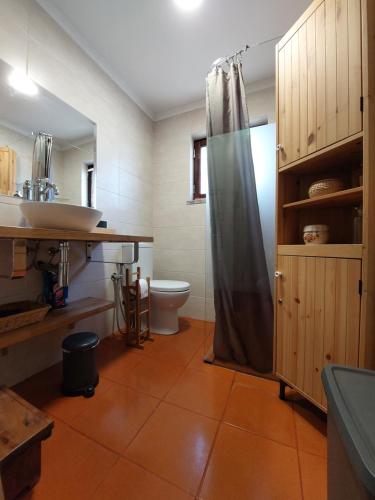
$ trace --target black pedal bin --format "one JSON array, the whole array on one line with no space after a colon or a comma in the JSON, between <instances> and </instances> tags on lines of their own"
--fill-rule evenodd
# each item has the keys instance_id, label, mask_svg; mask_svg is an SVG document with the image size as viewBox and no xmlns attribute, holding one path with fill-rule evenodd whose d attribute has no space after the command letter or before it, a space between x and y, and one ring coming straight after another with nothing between
<instances>
[{"instance_id":1,"label":"black pedal bin","mask_svg":"<svg viewBox=\"0 0 375 500\"><path fill-rule=\"evenodd\" d=\"M96 349L100 341L99 337L95 333L89 332L80 332L67 336L62 343L63 355L63 378L62 391L65 396L75 396L82 395L86 397L90 397L94 395L96 386L99 381L99 377L96 365Z\"/></svg>"}]
</instances>

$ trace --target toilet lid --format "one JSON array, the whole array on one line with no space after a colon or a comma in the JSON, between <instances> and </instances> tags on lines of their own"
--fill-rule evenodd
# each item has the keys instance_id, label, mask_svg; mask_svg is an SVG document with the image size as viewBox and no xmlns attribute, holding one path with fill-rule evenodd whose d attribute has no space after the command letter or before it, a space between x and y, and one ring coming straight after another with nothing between
<instances>
[{"instance_id":1,"label":"toilet lid","mask_svg":"<svg viewBox=\"0 0 375 500\"><path fill-rule=\"evenodd\" d=\"M169 292L177 292L188 291L190 288L190 284L184 281L162 280L151 280L150 286L152 291Z\"/></svg>"}]
</instances>

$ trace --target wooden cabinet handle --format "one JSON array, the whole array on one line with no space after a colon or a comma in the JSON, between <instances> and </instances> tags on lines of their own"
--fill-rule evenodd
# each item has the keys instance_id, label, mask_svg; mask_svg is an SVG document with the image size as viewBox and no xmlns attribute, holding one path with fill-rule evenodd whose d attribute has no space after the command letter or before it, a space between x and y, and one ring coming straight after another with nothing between
<instances>
[{"instance_id":1,"label":"wooden cabinet handle","mask_svg":"<svg viewBox=\"0 0 375 500\"><path fill-rule=\"evenodd\" d=\"M327 353L326 358L328 361L331 360L331 356L332 355L328 354Z\"/></svg>"},{"instance_id":2,"label":"wooden cabinet handle","mask_svg":"<svg viewBox=\"0 0 375 500\"><path fill-rule=\"evenodd\" d=\"M282 151L284 150L284 146L281 144L277 144L276 149L276 151Z\"/></svg>"}]
</instances>

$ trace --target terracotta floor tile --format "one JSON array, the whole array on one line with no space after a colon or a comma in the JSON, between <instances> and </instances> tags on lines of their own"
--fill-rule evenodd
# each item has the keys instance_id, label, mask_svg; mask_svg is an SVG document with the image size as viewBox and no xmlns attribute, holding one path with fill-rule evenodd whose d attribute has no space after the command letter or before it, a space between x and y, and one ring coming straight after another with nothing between
<instances>
[{"instance_id":1,"label":"terracotta floor tile","mask_svg":"<svg viewBox=\"0 0 375 500\"><path fill-rule=\"evenodd\" d=\"M102 483L93 496L93 500L113 500L118 499L139 500L188 500L194 498L176 487L139 467L125 459L120 459L110 472L103 483Z\"/></svg>"},{"instance_id":2,"label":"terracotta floor tile","mask_svg":"<svg viewBox=\"0 0 375 500\"><path fill-rule=\"evenodd\" d=\"M73 430L64 423L56 421L52 436L42 443L42 471L41 480L26 498L49 500L82 500L91 499L95 490L106 477L118 459L117 455L107 450Z\"/></svg>"},{"instance_id":3,"label":"terracotta floor tile","mask_svg":"<svg viewBox=\"0 0 375 500\"><path fill-rule=\"evenodd\" d=\"M213 371L209 372L202 370L189 367L177 381L166 397L166 401L207 416L212 418L219 419L222 417L231 387L234 374L228 370L223 371L219 373Z\"/></svg>"},{"instance_id":4,"label":"terracotta floor tile","mask_svg":"<svg viewBox=\"0 0 375 500\"><path fill-rule=\"evenodd\" d=\"M159 400L150 396L144 395L124 386L120 386L116 385L101 396L96 398L88 410L83 412L73 420L72 426L84 434L114 451L119 453L123 452L139 430L155 409L159 402Z\"/></svg>"},{"instance_id":5,"label":"terracotta floor tile","mask_svg":"<svg viewBox=\"0 0 375 500\"><path fill-rule=\"evenodd\" d=\"M239 372L236 372L235 377L235 383L256 387L265 391L269 392L278 396L279 394L279 382L269 379Z\"/></svg>"},{"instance_id":6,"label":"terracotta floor tile","mask_svg":"<svg viewBox=\"0 0 375 500\"><path fill-rule=\"evenodd\" d=\"M98 387L96 387L95 396L91 398L84 398L83 396L71 397L67 397L61 394L62 372L62 368L61 363L59 363L17 385L13 389L20 395L35 406L45 411L51 415L69 423L77 416L91 406L97 397L106 392L114 383L100 376Z\"/></svg>"},{"instance_id":7,"label":"terracotta floor tile","mask_svg":"<svg viewBox=\"0 0 375 500\"><path fill-rule=\"evenodd\" d=\"M166 403L161 404L126 451L125 455L150 471L172 483L193 495L197 492L205 467L218 424L213 420Z\"/></svg>"},{"instance_id":8,"label":"terracotta floor tile","mask_svg":"<svg viewBox=\"0 0 375 500\"><path fill-rule=\"evenodd\" d=\"M179 333L172 336L168 342L170 344L180 344L184 345L189 346L193 345L196 349L207 339L207 335L204 329L199 329L192 327L180 331Z\"/></svg>"},{"instance_id":9,"label":"terracotta floor tile","mask_svg":"<svg viewBox=\"0 0 375 500\"><path fill-rule=\"evenodd\" d=\"M327 460L321 457L300 451L299 456L301 470L302 484L304 500L327 500Z\"/></svg>"},{"instance_id":10,"label":"terracotta floor tile","mask_svg":"<svg viewBox=\"0 0 375 500\"><path fill-rule=\"evenodd\" d=\"M215 329L215 323L213 322L205 322L205 331L209 334L213 336Z\"/></svg>"},{"instance_id":11,"label":"terracotta floor tile","mask_svg":"<svg viewBox=\"0 0 375 500\"><path fill-rule=\"evenodd\" d=\"M175 363L182 364L186 366L192 358L204 340L198 334L190 337L179 337L174 339L170 339L170 341L155 348L153 352L153 357L165 363Z\"/></svg>"},{"instance_id":12,"label":"terracotta floor tile","mask_svg":"<svg viewBox=\"0 0 375 500\"><path fill-rule=\"evenodd\" d=\"M146 356L123 380L124 384L134 389L159 398L163 398L172 386L184 369L184 365L173 363L164 363L159 360L147 357Z\"/></svg>"},{"instance_id":13,"label":"terracotta floor tile","mask_svg":"<svg viewBox=\"0 0 375 500\"><path fill-rule=\"evenodd\" d=\"M153 356L154 351L160 349L162 344L170 342L169 341L169 336L158 334L153 333L150 337L154 340L150 341L145 341L143 345L144 349L140 352L143 354L150 357L154 357Z\"/></svg>"},{"instance_id":14,"label":"terracotta floor tile","mask_svg":"<svg viewBox=\"0 0 375 500\"><path fill-rule=\"evenodd\" d=\"M286 446L231 426L222 423L209 463L201 491L198 497L202 499L225 500L302 500L302 495L299 474L297 453L295 449Z\"/></svg>"},{"instance_id":15,"label":"terracotta floor tile","mask_svg":"<svg viewBox=\"0 0 375 500\"><path fill-rule=\"evenodd\" d=\"M320 456L327 457L326 429L326 422L309 403L305 402L298 403L300 404L294 403L294 412L297 435L297 444L300 450Z\"/></svg>"},{"instance_id":16,"label":"terracotta floor tile","mask_svg":"<svg viewBox=\"0 0 375 500\"><path fill-rule=\"evenodd\" d=\"M179 500L194 498L204 478L200 499L233 500L292 500L301 498L302 492L298 466L297 445L305 500L325 500L326 464L326 450L325 423L306 401L295 398L289 404L279 401L277 383L202 362L212 344L214 324L182 317L180 321L180 333L172 336L154 335L154 342L146 342L142 351L128 348L124 342L109 336L101 342L98 351L100 382L94 398L67 398L61 395L61 363L17 385L15 389L21 396L58 419L52 437L43 444L42 480L27 498L52 500L92 500L126 498L130 500ZM207 468L207 464L218 426L222 425ZM215 419L221 418L226 405L225 423L220 424Z\"/></svg>"},{"instance_id":17,"label":"terracotta floor tile","mask_svg":"<svg viewBox=\"0 0 375 500\"><path fill-rule=\"evenodd\" d=\"M212 373L230 372L235 373L233 370L216 365L204 362L204 358L209 352L212 347L212 340L210 335L204 341L198 349L189 364L189 367L192 367Z\"/></svg>"},{"instance_id":18,"label":"terracotta floor tile","mask_svg":"<svg viewBox=\"0 0 375 500\"><path fill-rule=\"evenodd\" d=\"M224 421L289 446L296 447L296 437L292 406L289 404L280 400L276 395L258 388L257 386L245 385L237 383L233 386L224 417Z\"/></svg>"},{"instance_id":19,"label":"terracotta floor tile","mask_svg":"<svg viewBox=\"0 0 375 500\"><path fill-rule=\"evenodd\" d=\"M112 341L108 340L101 343L98 350L97 357L98 370L101 375L111 380L119 383L141 362L144 357L141 350L137 350L133 348L125 348L122 342L116 340Z\"/></svg>"},{"instance_id":20,"label":"terracotta floor tile","mask_svg":"<svg viewBox=\"0 0 375 500\"><path fill-rule=\"evenodd\" d=\"M192 328L196 329L205 330L211 323L207 322L203 320L193 319L195 318L180 317L179 319L179 323L180 331L182 332L188 329Z\"/></svg>"}]
</instances>

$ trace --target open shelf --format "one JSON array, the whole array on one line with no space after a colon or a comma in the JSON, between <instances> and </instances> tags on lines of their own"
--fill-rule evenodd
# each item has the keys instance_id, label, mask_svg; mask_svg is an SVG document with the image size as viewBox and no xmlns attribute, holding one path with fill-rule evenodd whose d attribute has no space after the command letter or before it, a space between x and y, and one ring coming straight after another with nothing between
<instances>
[{"instance_id":1,"label":"open shelf","mask_svg":"<svg viewBox=\"0 0 375 500\"><path fill-rule=\"evenodd\" d=\"M362 158L363 138L363 132L360 132L343 140L335 143L289 164L278 169L280 173L286 172L301 173L305 172L316 173L328 170L327 169L327 165L329 165L329 170L334 171L336 168L341 170L343 165L354 165L360 163Z\"/></svg>"},{"instance_id":2,"label":"open shelf","mask_svg":"<svg viewBox=\"0 0 375 500\"><path fill-rule=\"evenodd\" d=\"M344 258L352 258L358 259L362 258L363 248L363 244L321 244L313 245L297 244L295 245L278 245L278 255L287 255L321 257Z\"/></svg>"},{"instance_id":3,"label":"open shelf","mask_svg":"<svg viewBox=\"0 0 375 500\"><path fill-rule=\"evenodd\" d=\"M110 309L114 308L114 303L106 300L105 300L90 297L78 300L72 302L62 309L51 310L47 315L43 321L26 326L0 334L0 350L16 344L41 335L47 333L52 332L65 327L68 327L83 319L96 315Z\"/></svg>"},{"instance_id":4,"label":"open shelf","mask_svg":"<svg viewBox=\"0 0 375 500\"><path fill-rule=\"evenodd\" d=\"M333 207L354 205L362 203L363 191L363 186L353 188L344 190L329 194L318 196L311 198L289 203L283 205L283 208L294 209L313 207Z\"/></svg>"}]
</instances>

